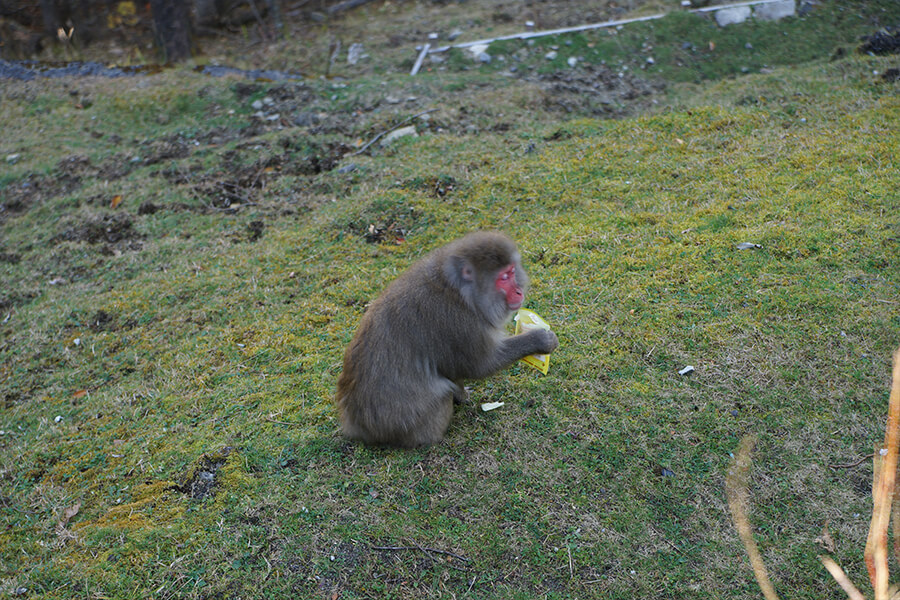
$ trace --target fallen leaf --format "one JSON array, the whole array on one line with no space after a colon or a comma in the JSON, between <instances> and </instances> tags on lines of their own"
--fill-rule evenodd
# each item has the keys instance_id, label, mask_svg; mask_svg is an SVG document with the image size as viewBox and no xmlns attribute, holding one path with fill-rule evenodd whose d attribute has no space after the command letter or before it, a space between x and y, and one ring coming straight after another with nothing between
<instances>
[{"instance_id":1,"label":"fallen leaf","mask_svg":"<svg viewBox=\"0 0 900 600\"><path fill-rule=\"evenodd\" d=\"M820 536L815 539L815 542L824 548L828 552L832 554L836 552L836 545L830 534L828 527L828 522L826 521Z\"/></svg>"},{"instance_id":2,"label":"fallen leaf","mask_svg":"<svg viewBox=\"0 0 900 600\"><path fill-rule=\"evenodd\" d=\"M74 399L78 399L83 397L88 394L86 389L82 389L73 393L72 398Z\"/></svg>"},{"instance_id":3,"label":"fallen leaf","mask_svg":"<svg viewBox=\"0 0 900 600\"><path fill-rule=\"evenodd\" d=\"M72 518L77 515L80 509L80 503L76 503L76 504L66 509L65 510L59 524L61 527L65 527Z\"/></svg>"},{"instance_id":4,"label":"fallen leaf","mask_svg":"<svg viewBox=\"0 0 900 600\"><path fill-rule=\"evenodd\" d=\"M116 194L111 200L110 207L113 209L117 208L121 203L122 201L122 195L120 194Z\"/></svg>"}]
</instances>

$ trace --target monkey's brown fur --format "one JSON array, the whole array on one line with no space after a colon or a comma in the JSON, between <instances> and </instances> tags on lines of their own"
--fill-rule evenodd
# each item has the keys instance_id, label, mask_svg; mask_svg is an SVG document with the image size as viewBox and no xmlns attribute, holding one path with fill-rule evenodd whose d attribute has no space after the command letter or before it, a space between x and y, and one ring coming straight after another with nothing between
<instances>
[{"instance_id":1,"label":"monkey's brown fur","mask_svg":"<svg viewBox=\"0 0 900 600\"><path fill-rule=\"evenodd\" d=\"M443 438L453 413L453 401L466 399L460 380L483 378L530 354L551 352L559 345L555 334L541 329L508 338L502 329L512 313L503 292L496 287L497 274L508 265L515 266L515 280L524 292L528 282L515 243L503 234L481 231L467 236L431 252L399 277L369 306L350 345L346 348L343 369L337 384L336 402L344 435L368 443L412 447L437 443Z\"/></svg>"}]
</instances>

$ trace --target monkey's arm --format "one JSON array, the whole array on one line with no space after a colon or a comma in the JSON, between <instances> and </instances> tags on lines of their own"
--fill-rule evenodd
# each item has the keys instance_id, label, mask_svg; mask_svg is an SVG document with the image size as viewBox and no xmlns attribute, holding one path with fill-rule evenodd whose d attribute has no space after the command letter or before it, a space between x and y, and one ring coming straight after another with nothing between
<instances>
[{"instance_id":1,"label":"monkey's arm","mask_svg":"<svg viewBox=\"0 0 900 600\"><path fill-rule=\"evenodd\" d=\"M472 365L470 372L466 373L465 377L476 379L486 377L511 365L516 361L528 355L535 354L549 354L559 346L556 334L549 330L532 330L522 334L503 338L496 343L492 352L486 355Z\"/></svg>"}]
</instances>

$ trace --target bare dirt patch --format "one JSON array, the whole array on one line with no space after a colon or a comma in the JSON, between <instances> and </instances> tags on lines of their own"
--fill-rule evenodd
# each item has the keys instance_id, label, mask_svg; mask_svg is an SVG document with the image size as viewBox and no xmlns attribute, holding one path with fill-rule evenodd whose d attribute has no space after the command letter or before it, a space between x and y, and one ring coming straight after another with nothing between
<instances>
[{"instance_id":1,"label":"bare dirt patch","mask_svg":"<svg viewBox=\"0 0 900 600\"><path fill-rule=\"evenodd\" d=\"M58 234L51 238L51 243L70 242L85 242L92 245L101 245L101 253L109 255L117 252L142 250L143 245L140 240L144 237L133 228L133 218L126 212L88 217L69 224Z\"/></svg>"},{"instance_id":2,"label":"bare dirt patch","mask_svg":"<svg viewBox=\"0 0 900 600\"><path fill-rule=\"evenodd\" d=\"M634 111L634 105L642 100L649 101L650 97L665 90L665 83L649 81L599 65L586 64L576 70L560 71L528 77L532 80L536 81L545 92L545 102L548 108L558 107L568 113L578 113L596 116L623 116Z\"/></svg>"}]
</instances>

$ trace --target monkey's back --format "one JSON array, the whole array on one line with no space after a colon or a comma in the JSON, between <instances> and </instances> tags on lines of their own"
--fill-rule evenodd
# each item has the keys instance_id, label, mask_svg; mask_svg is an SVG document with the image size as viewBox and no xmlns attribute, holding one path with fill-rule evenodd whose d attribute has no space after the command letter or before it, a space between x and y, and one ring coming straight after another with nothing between
<instances>
[{"instance_id":1,"label":"monkey's back","mask_svg":"<svg viewBox=\"0 0 900 600\"><path fill-rule=\"evenodd\" d=\"M445 249L439 249L416 263L389 285L367 310L354 337L345 352L343 370L338 381L336 399L343 429L348 436L369 442L414 445L419 436L440 438L444 432L422 431L432 422L445 428L452 411L452 396L456 381L470 377L480 356L484 355L499 333L479 316L476 311L449 282L441 267ZM478 321L479 326L461 326Z\"/></svg>"}]
</instances>

